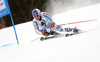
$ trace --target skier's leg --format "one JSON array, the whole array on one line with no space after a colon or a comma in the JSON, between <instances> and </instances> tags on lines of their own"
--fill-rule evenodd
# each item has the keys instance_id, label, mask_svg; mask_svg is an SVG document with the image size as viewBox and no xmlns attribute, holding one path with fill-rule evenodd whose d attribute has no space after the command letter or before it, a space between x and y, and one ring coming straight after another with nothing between
<instances>
[{"instance_id":1,"label":"skier's leg","mask_svg":"<svg viewBox=\"0 0 100 62\"><path fill-rule=\"evenodd\" d=\"M62 28L62 27L58 25L58 26L55 27L55 29L61 32L69 32L73 31L73 28L68 28L70 27L66 28Z\"/></svg>"},{"instance_id":2,"label":"skier's leg","mask_svg":"<svg viewBox=\"0 0 100 62\"><path fill-rule=\"evenodd\" d=\"M55 29L61 32L74 32L72 33L77 32L78 32L78 28L77 30L75 26L75 28L68 28L70 27L66 28L62 28L61 26L56 26Z\"/></svg>"},{"instance_id":3,"label":"skier's leg","mask_svg":"<svg viewBox=\"0 0 100 62\"><path fill-rule=\"evenodd\" d=\"M45 31L51 35L58 35L60 33L58 33L54 30L50 28L46 28Z\"/></svg>"}]
</instances>

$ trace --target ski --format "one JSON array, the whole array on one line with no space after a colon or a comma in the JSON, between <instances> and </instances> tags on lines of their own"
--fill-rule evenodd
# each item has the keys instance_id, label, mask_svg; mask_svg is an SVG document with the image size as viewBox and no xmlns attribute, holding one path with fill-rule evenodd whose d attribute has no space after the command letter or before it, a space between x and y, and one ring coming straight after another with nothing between
<instances>
[{"instance_id":1,"label":"ski","mask_svg":"<svg viewBox=\"0 0 100 62\"><path fill-rule=\"evenodd\" d=\"M57 38L65 35L63 34L57 34L59 35L55 35L47 37L41 37L40 40L43 41L48 39Z\"/></svg>"},{"instance_id":2,"label":"ski","mask_svg":"<svg viewBox=\"0 0 100 62\"><path fill-rule=\"evenodd\" d=\"M92 30L82 31L84 30L79 30L79 32L75 33L64 34L60 34L48 37L41 37L40 40L42 41L55 38L62 37L63 36L68 37L79 34L91 31Z\"/></svg>"},{"instance_id":3,"label":"ski","mask_svg":"<svg viewBox=\"0 0 100 62\"><path fill-rule=\"evenodd\" d=\"M46 37L41 37L40 40L42 41L55 38L62 37L63 36L67 37L78 34L80 33L72 33L70 34L63 34L57 35Z\"/></svg>"}]
</instances>

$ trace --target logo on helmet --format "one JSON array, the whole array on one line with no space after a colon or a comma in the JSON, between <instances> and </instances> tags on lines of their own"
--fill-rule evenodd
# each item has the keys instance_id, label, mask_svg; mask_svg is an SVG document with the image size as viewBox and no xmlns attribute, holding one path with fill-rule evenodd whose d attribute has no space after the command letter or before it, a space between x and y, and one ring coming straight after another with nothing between
<instances>
[{"instance_id":1,"label":"logo on helmet","mask_svg":"<svg viewBox=\"0 0 100 62\"><path fill-rule=\"evenodd\" d=\"M33 16L38 15L38 13L35 9L33 12Z\"/></svg>"}]
</instances>

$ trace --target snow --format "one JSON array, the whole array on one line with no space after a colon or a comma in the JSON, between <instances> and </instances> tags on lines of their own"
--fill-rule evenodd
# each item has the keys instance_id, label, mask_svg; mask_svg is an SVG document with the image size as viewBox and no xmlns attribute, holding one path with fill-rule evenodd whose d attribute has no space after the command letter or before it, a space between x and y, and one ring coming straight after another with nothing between
<instances>
[{"instance_id":1,"label":"snow","mask_svg":"<svg viewBox=\"0 0 100 62\"><path fill-rule=\"evenodd\" d=\"M100 4L96 4L91 6L82 8L68 12L66 12L59 14L53 16L55 20L56 23L59 24L67 23L71 22L82 21L86 20L97 19L96 21L86 22L77 24L69 25L64 26L67 27L73 27L77 26L80 29L87 30L94 29L88 32L76 35L69 37L62 37L48 40L44 41L40 41L38 38L42 37L36 33L35 32L34 28L32 24L32 21L30 22L25 23L17 25L16 24L16 29L19 41L20 44L18 46L17 44L15 36L13 29L13 27L11 27L0 30L0 62L100 62L100 38L99 40L100 34Z\"/></svg>"}]
</instances>

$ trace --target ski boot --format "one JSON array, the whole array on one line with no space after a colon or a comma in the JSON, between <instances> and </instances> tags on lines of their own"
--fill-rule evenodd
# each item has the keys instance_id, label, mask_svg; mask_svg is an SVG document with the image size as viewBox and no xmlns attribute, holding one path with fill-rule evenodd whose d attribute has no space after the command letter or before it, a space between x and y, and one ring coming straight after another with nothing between
<instances>
[{"instance_id":1,"label":"ski boot","mask_svg":"<svg viewBox=\"0 0 100 62\"><path fill-rule=\"evenodd\" d=\"M61 35L55 31L51 31L50 34L51 35L56 35L54 36L59 35Z\"/></svg>"},{"instance_id":2,"label":"ski boot","mask_svg":"<svg viewBox=\"0 0 100 62\"><path fill-rule=\"evenodd\" d=\"M74 31L72 32L77 34L80 30L79 29L78 30L76 26L73 30Z\"/></svg>"},{"instance_id":3,"label":"ski boot","mask_svg":"<svg viewBox=\"0 0 100 62\"><path fill-rule=\"evenodd\" d=\"M79 33L80 30L78 29L75 28L77 27L73 28L73 33L69 34L66 34L65 37L68 37Z\"/></svg>"}]
</instances>

